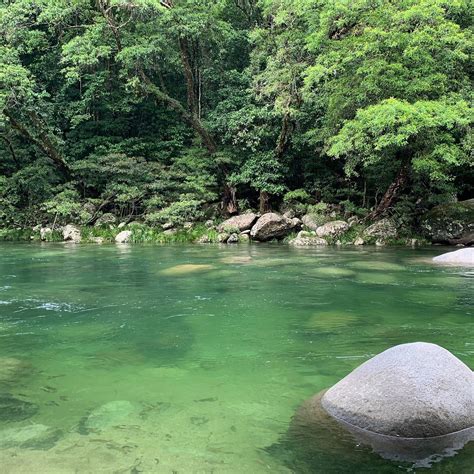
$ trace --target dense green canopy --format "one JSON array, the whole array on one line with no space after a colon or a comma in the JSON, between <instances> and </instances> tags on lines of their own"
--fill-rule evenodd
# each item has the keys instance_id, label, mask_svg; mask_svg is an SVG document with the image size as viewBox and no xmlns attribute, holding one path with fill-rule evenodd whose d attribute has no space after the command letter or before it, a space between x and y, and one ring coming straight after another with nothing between
<instances>
[{"instance_id":1,"label":"dense green canopy","mask_svg":"<svg viewBox=\"0 0 474 474\"><path fill-rule=\"evenodd\" d=\"M55 219L91 223L103 212L112 212L128 220L140 218L153 225L171 220L181 222L219 213L232 213L252 207L264 211L296 198L315 205L320 201L341 205L343 210L376 216L402 208L414 214L448 198L471 198L474 189L472 56L473 44L472 1L468 0L13 0L0 5L0 226L24 226Z\"/></svg>"}]
</instances>

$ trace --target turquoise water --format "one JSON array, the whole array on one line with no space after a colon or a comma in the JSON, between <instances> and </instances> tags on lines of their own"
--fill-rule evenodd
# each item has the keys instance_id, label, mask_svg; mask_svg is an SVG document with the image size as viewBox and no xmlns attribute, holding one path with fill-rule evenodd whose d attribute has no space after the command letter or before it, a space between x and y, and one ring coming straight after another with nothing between
<instances>
[{"instance_id":1,"label":"turquoise water","mask_svg":"<svg viewBox=\"0 0 474 474\"><path fill-rule=\"evenodd\" d=\"M430 258L446 250L439 247L424 249L294 249L281 245L191 246L81 246L54 244L1 244L0 249L0 396L0 462L2 473L61 473L218 472L255 473L266 472L367 473L423 471L427 468L384 460L367 448L343 441L344 456L321 440L311 440L311 447L288 438L287 431L296 408L312 395L334 384L359 364L392 345L421 340L440 344L474 368L474 270L432 266ZM474 450L472 442L455 456L433 464L430 473L471 473ZM12 433L16 430L37 430L40 424L49 435L20 442ZM9 416L1 416L2 403L9 408Z\"/></svg>"}]
</instances>

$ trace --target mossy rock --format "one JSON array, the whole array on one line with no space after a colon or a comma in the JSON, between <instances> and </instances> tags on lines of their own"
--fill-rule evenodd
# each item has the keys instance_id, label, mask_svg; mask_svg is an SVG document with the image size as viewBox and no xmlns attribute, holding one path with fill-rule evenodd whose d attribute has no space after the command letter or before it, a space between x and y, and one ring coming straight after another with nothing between
<instances>
[{"instance_id":1,"label":"mossy rock","mask_svg":"<svg viewBox=\"0 0 474 474\"><path fill-rule=\"evenodd\" d=\"M454 244L459 243L463 243L467 244L474 241L474 199L464 201L445 204L437 206L423 216L421 223L421 228L425 236L434 242Z\"/></svg>"}]
</instances>

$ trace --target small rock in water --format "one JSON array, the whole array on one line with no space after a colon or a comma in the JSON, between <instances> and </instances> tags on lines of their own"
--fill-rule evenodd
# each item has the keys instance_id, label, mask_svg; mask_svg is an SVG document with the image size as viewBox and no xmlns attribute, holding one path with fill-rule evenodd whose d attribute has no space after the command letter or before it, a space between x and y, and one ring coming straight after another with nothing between
<instances>
[{"instance_id":1,"label":"small rock in water","mask_svg":"<svg viewBox=\"0 0 474 474\"><path fill-rule=\"evenodd\" d=\"M86 418L81 421L79 431L82 434L86 434L90 432L97 432L118 425L122 424L128 420L131 416L137 412L137 408L130 401L122 401L117 401L109 402L93 410Z\"/></svg>"},{"instance_id":2,"label":"small rock in water","mask_svg":"<svg viewBox=\"0 0 474 474\"><path fill-rule=\"evenodd\" d=\"M227 242L228 244L237 243L239 242L239 238L238 234L234 233L232 234L231 234L227 240Z\"/></svg>"},{"instance_id":3,"label":"small rock in water","mask_svg":"<svg viewBox=\"0 0 474 474\"><path fill-rule=\"evenodd\" d=\"M0 397L0 421L10 422L15 421L20 421L31 417L36 414L38 410L38 406L31 402L19 399L14 397L9 394L2 394Z\"/></svg>"},{"instance_id":4,"label":"small rock in water","mask_svg":"<svg viewBox=\"0 0 474 474\"><path fill-rule=\"evenodd\" d=\"M62 431L40 424L35 424L27 426L11 428L0 431L0 449L6 449L16 447L27 449L38 449L47 450L54 446L54 445L62 435Z\"/></svg>"}]
</instances>

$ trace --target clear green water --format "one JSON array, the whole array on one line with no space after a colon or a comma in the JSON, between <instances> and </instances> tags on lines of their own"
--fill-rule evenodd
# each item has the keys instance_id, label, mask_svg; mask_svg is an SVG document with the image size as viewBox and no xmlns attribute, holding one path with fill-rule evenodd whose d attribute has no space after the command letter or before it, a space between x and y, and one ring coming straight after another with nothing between
<instances>
[{"instance_id":1,"label":"clear green water","mask_svg":"<svg viewBox=\"0 0 474 474\"><path fill-rule=\"evenodd\" d=\"M410 466L384 460L364 447L346 444L347 458L336 455L321 442L306 453L303 439L296 450L285 435L296 408L307 398L338 381L359 364L392 345L418 340L439 343L474 368L474 270L433 267L429 258L447 249L292 249L281 245L221 246L85 246L1 244L0 249L0 360L19 359L22 370L0 368L0 392L37 403L37 413L21 421L0 421L0 442L2 430L41 424L62 430L53 446L13 447L0 449L0 464L2 473L40 473L241 472L391 473L408 471ZM471 473L474 451L472 442L459 453L432 466L431 473Z\"/></svg>"}]
</instances>

